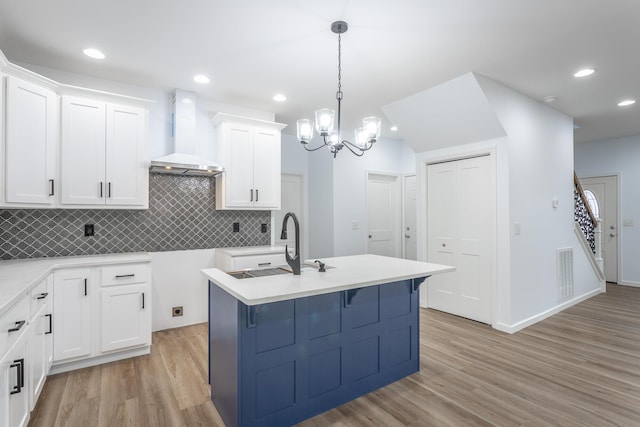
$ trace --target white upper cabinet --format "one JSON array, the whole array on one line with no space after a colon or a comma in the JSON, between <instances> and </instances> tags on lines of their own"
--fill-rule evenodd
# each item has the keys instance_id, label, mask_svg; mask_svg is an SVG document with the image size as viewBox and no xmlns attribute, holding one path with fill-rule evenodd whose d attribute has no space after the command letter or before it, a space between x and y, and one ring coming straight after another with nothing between
<instances>
[{"instance_id":1,"label":"white upper cabinet","mask_svg":"<svg viewBox=\"0 0 640 427\"><path fill-rule=\"evenodd\" d=\"M143 208L148 206L148 171L146 161L146 110L142 108L125 106L69 96L62 96L61 168L61 204L66 205L102 205L112 207L122 206Z\"/></svg>"},{"instance_id":2,"label":"white upper cabinet","mask_svg":"<svg viewBox=\"0 0 640 427\"><path fill-rule=\"evenodd\" d=\"M216 209L280 209L281 163L281 131L286 125L277 123L219 113L213 119L216 130L216 160L224 166L224 172L216 177Z\"/></svg>"},{"instance_id":3,"label":"white upper cabinet","mask_svg":"<svg viewBox=\"0 0 640 427\"><path fill-rule=\"evenodd\" d=\"M6 76L5 124L6 130L4 142L4 197L0 197L3 206L16 207L55 207L55 196L57 172L56 167L58 103L56 94L51 90L11 76Z\"/></svg>"}]
</instances>

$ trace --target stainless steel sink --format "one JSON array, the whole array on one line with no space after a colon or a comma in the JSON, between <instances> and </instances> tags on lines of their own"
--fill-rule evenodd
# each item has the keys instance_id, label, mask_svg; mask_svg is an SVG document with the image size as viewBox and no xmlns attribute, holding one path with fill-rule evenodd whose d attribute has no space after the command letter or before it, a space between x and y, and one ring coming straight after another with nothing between
<instances>
[{"instance_id":1,"label":"stainless steel sink","mask_svg":"<svg viewBox=\"0 0 640 427\"><path fill-rule=\"evenodd\" d=\"M244 279L277 275L288 274L292 274L292 271L290 267L285 265L271 268L253 269L242 270L230 272L226 273L237 279ZM312 264L304 263L301 267L301 272L310 271L318 271L318 268L317 264ZM325 269L331 269L335 267L330 266L326 266Z\"/></svg>"},{"instance_id":2,"label":"stainless steel sink","mask_svg":"<svg viewBox=\"0 0 640 427\"><path fill-rule=\"evenodd\" d=\"M269 276L285 274L292 274L291 270L288 270L283 267L273 267L275 268L254 269L231 272L226 273L237 279L243 279Z\"/></svg>"}]
</instances>

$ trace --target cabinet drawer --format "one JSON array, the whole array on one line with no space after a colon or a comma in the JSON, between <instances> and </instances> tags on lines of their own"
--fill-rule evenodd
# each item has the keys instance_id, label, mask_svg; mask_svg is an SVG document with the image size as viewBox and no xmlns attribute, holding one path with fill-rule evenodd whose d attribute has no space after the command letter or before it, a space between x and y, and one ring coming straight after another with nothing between
<instances>
[{"instance_id":1,"label":"cabinet drawer","mask_svg":"<svg viewBox=\"0 0 640 427\"><path fill-rule=\"evenodd\" d=\"M0 360L3 357L6 350L10 349L17 340L27 328L28 324L29 310L29 299L26 295L7 312L7 313L0 317Z\"/></svg>"},{"instance_id":2,"label":"cabinet drawer","mask_svg":"<svg viewBox=\"0 0 640 427\"><path fill-rule=\"evenodd\" d=\"M137 264L126 264L103 267L101 269L101 286L109 286L130 284L147 282L149 280L148 273L148 264L144 263Z\"/></svg>"},{"instance_id":3,"label":"cabinet drawer","mask_svg":"<svg viewBox=\"0 0 640 427\"><path fill-rule=\"evenodd\" d=\"M51 299L50 293L47 284L47 280L45 279L31 291L29 295L30 303L30 319L33 319L40 309L46 305Z\"/></svg>"},{"instance_id":4,"label":"cabinet drawer","mask_svg":"<svg viewBox=\"0 0 640 427\"><path fill-rule=\"evenodd\" d=\"M273 267L286 264L284 252L283 253L264 255L242 256L233 258L233 269L238 270L250 268L264 268Z\"/></svg>"}]
</instances>

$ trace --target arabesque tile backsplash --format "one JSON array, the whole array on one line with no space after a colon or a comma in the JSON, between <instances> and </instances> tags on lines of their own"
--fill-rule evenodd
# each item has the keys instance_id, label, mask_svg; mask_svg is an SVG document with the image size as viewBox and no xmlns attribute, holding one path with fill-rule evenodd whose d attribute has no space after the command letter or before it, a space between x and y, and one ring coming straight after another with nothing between
<instances>
[{"instance_id":1,"label":"arabesque tile backsplash","mask_svg":"<svg viewBox=\"0 0 640 427\"><path fill-rule=\"evenodd\" d=\"M229 211L215 210L214 177L179 177L170 175L150 174L149 210L45 209L32 209L0 210L0 260L147 251L149 252L238 246L270 245L270 211ZM84 237L84 224L95 224L95 237ZM232 232L233 222L240 222L240 232ZM261 233L260 224L267 224L267 233Z\"/></svg>"}]
</instances>

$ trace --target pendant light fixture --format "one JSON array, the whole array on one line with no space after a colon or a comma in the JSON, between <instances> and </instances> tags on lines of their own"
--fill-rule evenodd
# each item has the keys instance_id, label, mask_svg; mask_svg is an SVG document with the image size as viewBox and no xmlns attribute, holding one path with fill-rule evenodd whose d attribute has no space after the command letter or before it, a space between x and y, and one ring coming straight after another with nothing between
<instances>
[{"instance_id":1,"label":"pendant light fixture","mask_svg":"<svg viewBox=\"0 0 640 427\"><path fill-rule=\"evenodd\" d=\"M355 139L353 143L343 138L341 131L341 104L343 97L341 82L341 35L348 30L348 24L343 21L332 22L331 28L332 32L338 34L338 90L336 94L337 104L337 121L335 111L327 108L318 109L315 113L315 127L313 121L308 119L297 120L297 137L306 151L315 151L327 146L335 158L338 152L344 147L357 156L362 156L364 152L372 148L380 134L381 119L377 117L367 117L363 119L363 126L355 130ZM323 140L323 144L315 148L309 148L308 145L313 137L314 127Z\"/></svg>"}]
</instances>

